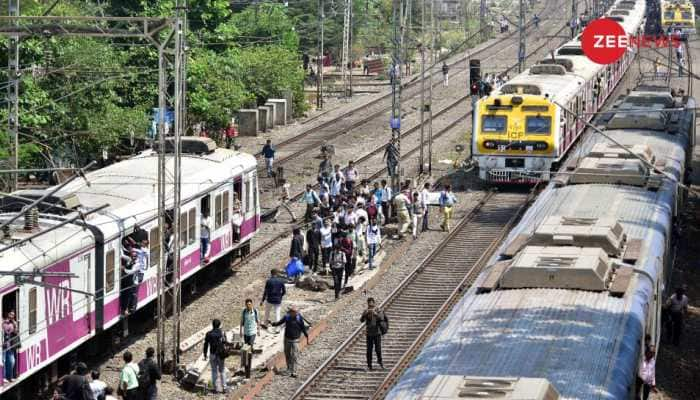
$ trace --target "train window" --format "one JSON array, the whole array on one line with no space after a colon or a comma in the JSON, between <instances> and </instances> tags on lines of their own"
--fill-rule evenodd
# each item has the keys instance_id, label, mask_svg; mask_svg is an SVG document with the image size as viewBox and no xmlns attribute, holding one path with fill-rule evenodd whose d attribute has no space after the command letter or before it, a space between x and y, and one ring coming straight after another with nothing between
<instances>
[{"instance_id":1,"label":"train window","mask_svg":"<svg viewBox=\"0 0 700 400\"><path fill-rule=\"evenodd\" d=\"M690 12L682 12L682 19L687 20L691 19L692 17Z\"/></svg>"},{"instance_id":2,"label":"train window","mask_svg":"<svg viewBox=\"0 0 700 400\"><path fill-rule=\"evenodd\" d=\"M245 211L246 215L249 213L250 209L251 198L250 191L252 182L250 180L246 180L245 191Z\"/></svg>"},{"instance_id":3,"label":"train window","mask_svg":"<svg viewBox=\"0 0 700 400\"><path fill-rule=\"evenodd\" d=\"M106 288L105 293L109 293L113 291L115 287L115 250L111 249L107 253L105 265L105 278Z\"/></svg>"},{"instance_id":4,"label":"train window","mask_svg":"<svg viewBox=\"0 0 700 400\"><path fill-rule=\"evenodd\" d=\"M256 212L258 204L258 200L257 181L257 176L254 175L252 179L251 188L251 189L253 193L253 207L254 213Z\"/></svg>"},{"instance_id":5,"label":"train window","mask_svg":"<svg viewBox=\"0 0 700 400\"><path fill-rule=\"evenodd\" d=\"M667 19L673 19L674 17L674 12L672 11L666 11L664 14L664 18Z\"/></svg>"},{"instance_id":6,"label":"train window","mask_svg":"<svg viewBox=\"0 0 700 400\"><path fill-rule=\"evenodd\" d=\"M28 295L28 328L29 334L35 333L37 329L37 289L38 288L34 287L29 290Z\"/></svg>"},{"instance_id":7,"label":"train window","mask_svg":"<svg viewBox=\"0 0 700 400\"><path fill-rule=\"evenodd\" d=\"M183 248L188 244L187 238L188 227L187 220L187 213L185 212L180 215L179 229L180 233L180 247Z\"/></svg>"},{"instance_id":8,"label":"train window","mask_svg":"<svg viewBox=\"0 0 700 400\"><path fill-rule=\"evenodd\" d=\"M230 200L229 202L230 193L228 190L224 192L223 191L222 200L222 226L227 224L229 221L229 208Z\"/></svg>"},{"instance_id":9,"label":"train window","mask_svg":"<svg viewBox=\"0 0 700 400\"><path fill-rule=\"evenodd\" d=\"M191 211L190 209L188 214L189 223L188 227L189 229L189 239L188 243L191 244L195 242L196 230L196 209L192 207Z\"/></svg>"},{"instance_id":10,"label":"train window","mask_svg":"<svg viewBox=\"0 0 700 400\"><path fill-rule=\"evenodd\" d=\"M526 119L526 133L533 134L549 134L551 131L551 117L547 116L527 116Z\"/></svg>"},{"instance_id":11,"label":"train window","mask_svg":"<svg viewBox=\"0 0 700 400\"><path fill-rule=\"evenodd\" d=\"M215 197L215 229L221 228L222 224L222 197L220 194Z\"/></svg>"},{"instance_id":12,"label":"train window","mask_svg":"<svg viewBox=\"0 0 700 400\"><path fill-rule=\"evenodd\" d=\"M507 119L505 116L487 116L482 116L482 132L493 133L505 133L506 129Z\"/></svg>"},{"instance_id":13,"label":"train window","mask_svg":"<svg viewBox=\"0 0 700 400\"><path fill-rule=\"evenodd\" d=\"M149 242L150 246L150 264L152 267L158 265L160 260L160 250L161 244L159 228L155 227L151 229L149 238L150 238Z\"/></svg>"}]
</instances>

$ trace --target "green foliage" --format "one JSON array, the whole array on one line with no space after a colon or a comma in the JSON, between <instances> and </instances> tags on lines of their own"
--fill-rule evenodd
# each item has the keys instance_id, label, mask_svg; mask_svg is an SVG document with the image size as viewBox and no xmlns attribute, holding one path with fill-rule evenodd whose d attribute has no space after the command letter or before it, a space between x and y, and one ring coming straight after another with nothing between
<instances>
[{"instance_id":1,"label":"green foliage","mask_svg":"<svg viewBox=\"0 0 700 400\"><path fill-rule=\"evenodd\" d=\"M264 3L257 7L251 7L247 8L240 13L234 15L232 22L238 28L240 36L241 43L246 44L278 44L290 51L295 52L298 50L300 41L292 21L286 14L286 9L282 4Z\"/></svg>"}]
</instances>

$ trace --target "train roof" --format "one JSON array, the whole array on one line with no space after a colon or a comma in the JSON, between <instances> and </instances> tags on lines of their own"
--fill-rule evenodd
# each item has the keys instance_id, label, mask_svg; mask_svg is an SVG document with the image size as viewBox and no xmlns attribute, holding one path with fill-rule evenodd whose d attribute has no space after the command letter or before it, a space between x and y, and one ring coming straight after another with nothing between
<instances>
[{"instance_id":1,"label":"train roof","mask_svg":"<svg viewBox=\"0 0 700 400\"><path fill-rule=\"evenodd\" d=\"M418 398L436 375L449 375L543 377L548 379L565 399L611 399L626 398L634 382L648 305L654 294L652 286L663 282L651 282L645 275L658 278L665 259L665 238L670 234L676 191L674 182L667 180L656 190L642 187L603 184L572 184L559 187L553 182L543 191L490 261L489 265L426 344L416 359L389 394L388 399ZM478 287L483 284L509 247L524 235L532 235L544 221L562 217L586 221L610 219L620 224L628 241L640 240L639 252L635 267L645 274L633 274L627 289L622 297L613 296L610 292L559 288L496 289L486 293L479 293ZM636 129L614 129L605 132L623 145L648 145L665 168L676 180L680 179L689 138L682 132ZM599 135L587 135L581 154L585 154L608 140Z\"/></svg>"}]
</instances>

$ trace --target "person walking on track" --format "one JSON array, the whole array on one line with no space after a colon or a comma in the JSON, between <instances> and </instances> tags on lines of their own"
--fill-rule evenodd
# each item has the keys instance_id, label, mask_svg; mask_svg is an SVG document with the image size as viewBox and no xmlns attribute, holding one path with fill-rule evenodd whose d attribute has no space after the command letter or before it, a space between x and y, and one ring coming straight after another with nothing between
<instances>
[{"instance_id":1,"label":"person walking on track","mask_svg":"<svg viewBox=\"0 0 700 400\"><path fill-rule=\"evenodd\" d=\"M342 288L343 278L343 274L345 269L346 261L346 257L345 252L342 251L339 243L334 246L332 254L331 263L331 269L333 277L334 289L335 295L335 299L338 299Z\"/></svg>"},{"instance_id":2,"label":"person walking on track","mask_svg":"<svg viewBox=\"0 0 700 400\"><path fill-rule=\"evenodd\" d=\"M299 343L302 333L306 338L309 344L308 328L305 323L304 319L295 306L290 306L287 314L278 321L271 325L276 326L285 325L284 350L288 373L292 378L296 378L296 367L299 350Z\"/></svg>"},{"instance_id":3,"label":"person walking on track","mask_svg":"<svg viewBox=\"0 0 700 400\"><path fill-rule=\"evenodd\" d=\"M442 69L443 77L443 83L444 87L448 87L449 81L449 69L448 65L444 62L443 63Z\"/></svg>"},{"instance_id":4,"label":"person walking on track","mask_svg":"<svg viewBox=\"0 0 700 400\"><path fill-rule=\"evenodd\" d=\"M211 371L211 382L213 387L216 392L223 393L227 393L227 386L226 369L224 363L224 359L222 355L224 351L224 343L226 340L224 332L220 328L222 322L218 319L212 319L212 330L206 333L204 342L203 353L204 360L209 359ZM219 376L221 385L219 385Z\"/></svg>"},{"instance_id":5,"label":"person walking on track","mask_svg":"<svg viewBox=\"0 0 700 400\"><path fill-rule=\"evenodd\" d=\"M273 268L271 271L271 277L266 282L264 291L260 305L262 306L265 302L265 311L264 320L266 324L270 322L269 316L271 309L274 309L275 317L275 321L280 320L280 309L283 298L286 293L286 290L284 282L279 276L278 270Z\"/></svg>"},{"instance_id":6,"label":"person walking on track","mask_svg":"<svg viewBox=\"0 0 700 400\"><path fill-rule=\"evenodd\" d=\"M262 153L265 159L267 174L268 178L273 176L273 166L275 155L275 150L271 143L271 139L268 139L262 150Z\"/></svg>"},{"instance_id":7,"label":"person walking on track","mask_svg":"<svg viewBox=\"0 0 700 400\"><path fill-rule=\"evenodd\" d=\"M453 208L454 204L456 203L456 199L454 195L451 190L451 185L446 185L444 190L440 194L440 203L441 211L443 215L443 222L440 227L445 231L450 231L450 221L452 216Z\"/></svg>"},{"instance_id":8,"label":"person walking on track","mask_svg":"<svg viewBox=\"0 0 700 400\"><path fill-rule=\"evenodd\" d=\"M382 357L381 342L382 334L386 333L386 328L388 327L386 314L376 308L375 301L371 296L367 301L368 305L367 309L362 314L360 321L366 323L366 348L367 366L368 370L372 370L373 354L373 349L376 354L378 363L381 369L384 369Z\"/></svg>"}]
</instances>

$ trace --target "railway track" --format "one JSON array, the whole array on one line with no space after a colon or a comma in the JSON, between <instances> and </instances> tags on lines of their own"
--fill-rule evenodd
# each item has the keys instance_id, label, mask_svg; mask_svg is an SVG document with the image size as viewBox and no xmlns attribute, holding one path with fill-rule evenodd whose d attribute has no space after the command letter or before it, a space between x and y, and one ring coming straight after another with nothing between
<instances>
[{"instance_id":1,"label":"railway track","mask_svg":"<svg viewBox=\"0 0 700 400\"><path fill-rule=\"evenodd\" d=\"M409 360L408 356L419 350L422 343L450 310L452 304L460 297L460 293L473 283L498 243L505 236L524 209L531 196L521 193L498 193L490 190L469 214L463 218L442 243L405 278L380 306L386 313L390 321L390 329L383 341L383 357L385 370L366 371L365 338L365 325L361 325L290 398L295 400L366 399L378 397L391 386L392 377L399 375Z\"/></svg>"}]
</instances>

